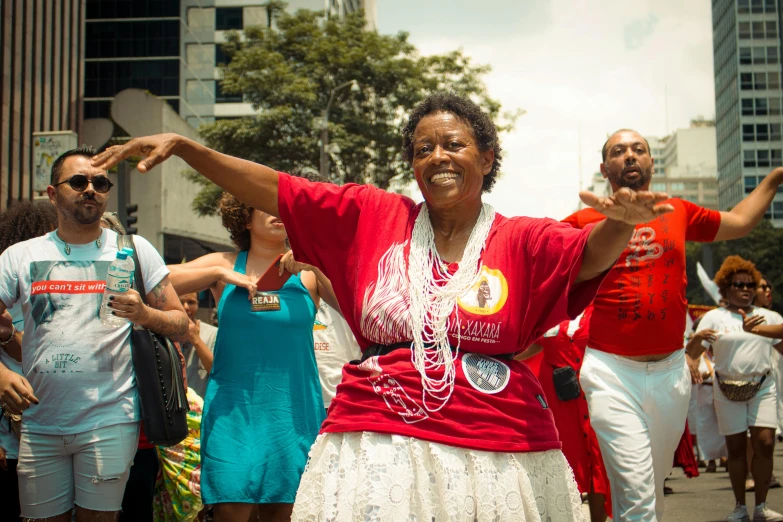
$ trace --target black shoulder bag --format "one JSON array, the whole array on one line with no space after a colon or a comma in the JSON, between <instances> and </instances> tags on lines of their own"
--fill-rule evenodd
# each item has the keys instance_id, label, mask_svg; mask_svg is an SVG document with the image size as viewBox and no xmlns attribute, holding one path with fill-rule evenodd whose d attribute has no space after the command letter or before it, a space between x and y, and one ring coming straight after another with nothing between
<instances>
[{"instance_id":1,"label":"black shoulder bag","mask_svg":"<svg viewBox=\"0 0 783 522\"><path fill-rule=\"evenodd\" d=\"M145 329L134 326L131 333L131 350L144 433L151 444L161 446L171 446L179 444L188 434L187 418L188 406L181 359L173 342L167 338ZM134 285L142 300L146 304L146 294L141 267L132 236L119 236L121 248L132 248L135 266Z\"/></svg>"}]
</instances>

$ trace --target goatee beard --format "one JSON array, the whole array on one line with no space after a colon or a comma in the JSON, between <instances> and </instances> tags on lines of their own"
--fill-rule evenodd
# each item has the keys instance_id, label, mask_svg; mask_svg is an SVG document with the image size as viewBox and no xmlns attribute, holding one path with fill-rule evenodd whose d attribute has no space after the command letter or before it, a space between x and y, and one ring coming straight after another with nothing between
<instances>
[{"instance_id":1,"label":"goatee beard","mask_svg":"<svg viewBox=\"0 0 783 522\"><path fill-rule=\"evenodd\" d=\"M76 204L72 210L71 214L73 219L78 223L84 225L93 224L101 219L102 213L98 207L87 207Z\"/></svg>"},{"instance_id":2,"label":"goatee beard","mask_svg":"<svg viewBox=\"0 0 783 522\"><path fill-rule=\"evenodd\" d=\"M652 174L651 170L647 171L641 171L640 169L638 179L632 181L628 180L624 177L625 172L621 172L617 178L616 183L619 187L623 188L628 188L634 191L639 191L650 181Z\"/></svg>"},{"instance_id":3,"label":"goatee beard","mask_svg":"<svg viewBox=\"0 0 783 522\"><path fill-rule=\"evenodd\" d=\"M641 178L633 182L620 179L617 183L619 187L624 188L628 188L634 191L638 191L642 189L646 183L647 180Z\"/></svg>"}]
</instances>

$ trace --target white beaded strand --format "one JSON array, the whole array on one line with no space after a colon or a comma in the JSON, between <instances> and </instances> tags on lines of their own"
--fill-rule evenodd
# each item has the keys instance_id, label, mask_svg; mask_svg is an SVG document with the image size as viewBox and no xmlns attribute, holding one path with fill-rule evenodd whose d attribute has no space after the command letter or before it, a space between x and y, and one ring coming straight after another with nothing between
<instances>
[{"instance_id":1,"label":"white beaded strand","mask_svg":"<svg viewBox=\"0 0 783 522\"><path fill-rule=\"evenodd\" d=\"M475 282L481 270L479 259L495 217L495 211L491 205L484 203L467 243L457 271L452 275L448 273L448 264L440 261L427 208L423 205L413 227L408 267L412 340L412 363L421 375L424 407L431 412L439 411L447 402L453 392L455 376L455 362L459 354L460 340L460 327L459 314L455 313L457 345L453 352L448 337L452 324L451 315L456 311L458 298L466 293ZM432 409L428 406L427 399L428 395L442 404ZM442 372L440 378L431 374Z\"/></svg>"}]
</instances>

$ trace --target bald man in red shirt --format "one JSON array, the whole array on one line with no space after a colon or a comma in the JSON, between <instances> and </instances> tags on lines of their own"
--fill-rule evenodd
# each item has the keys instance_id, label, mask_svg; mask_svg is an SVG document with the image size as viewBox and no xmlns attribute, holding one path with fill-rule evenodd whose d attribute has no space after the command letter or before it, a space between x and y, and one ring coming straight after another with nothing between
<instances>
[{"instance_id":1,"label":"bald man in red shirt","mask_svg":"<svg viewBox=\"0 0 783 522\"><path fill-rule=\"evenodd\" d=\"M589 339L579 380L588 402L592 425L597 435L611 485L612 507L616 520L658 522L663 518L663 484L672 467L673 457L685 426L690 392L690 376L683 347L687 302L685 297L686 287L685 240L708 242L741 238L750 232L765 214L783 180L783 168L776 168L750 194L729 212L709 210L684 200L673 198L668 201L675 211L637 227L629 244L602 284L594 302L594 309L589 328ZM654 162L647 142L638 132L625 129L612 134L603 146L601 171L615 192L624 187L637 191L648 190L654 170ZM589 208L576 213L563 220L579 228L604 219L603 215Z\"/></svg>"}]
</instances>

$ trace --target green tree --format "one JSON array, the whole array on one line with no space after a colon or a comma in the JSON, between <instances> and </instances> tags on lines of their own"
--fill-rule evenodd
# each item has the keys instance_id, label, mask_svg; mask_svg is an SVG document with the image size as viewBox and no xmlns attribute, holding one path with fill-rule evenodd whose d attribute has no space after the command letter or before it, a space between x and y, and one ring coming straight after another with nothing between
<instances>
[{"instance_id":1,"label":"green tree","mask_svg":"<svg viewBox=\"0 0 783 522\"><path fill-rule=\"evenodd\" d=\"M222 152L285 170L306 166L319 167L321 117L333 89L354 79L359 83L359 93L347 88L336 91L329 113L328 126L331 159L330 178L336 182L370 183L386 189L394 179L403 182L412 180L412 170L402 161L400 129L407 113L430 92L448 90L469 96L484 108L503 131L512 128L517 113L501 113L501 104L489 96L482 79L491 68L475 64L459 50L436 56L421 57L404 32L391 36L367 30L362 12L327 20L323 13L305 10L290 14L280 8L281 1L270 3L275 12L274 27L247 27L242 38L238 33L229 34L224 49L231 62L223 67L222 91L242 95L258 113L252 117L220 121L202 126L200 132L208 145ZM214 214L220 189L194 173L189 173L190 179L205 186L193 203L199 214Z\"/></svg>"},{"instance_id":2,"label":"green tree","mask_svg":"<svg viewBox=\"0 0 783 522\"><path fill-rule=\"evenodd\" d=\"M738 255L755 263L757 268L768 278L774 289L773 294L773 308L779 312L783 311L783 230L774 228L768 220L762 220L756 228L745 237L737 240L714 242L707 251L707 257L712 260L713 270L712 276L719 269L724 259L730 255ZM688 282L687 297L689 302L695 304L714 304L705 294L696 274L696 263L704 259L706 245L699 243L690 243L686 244Z\"/></svg>"}]
</instances>

